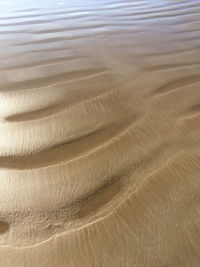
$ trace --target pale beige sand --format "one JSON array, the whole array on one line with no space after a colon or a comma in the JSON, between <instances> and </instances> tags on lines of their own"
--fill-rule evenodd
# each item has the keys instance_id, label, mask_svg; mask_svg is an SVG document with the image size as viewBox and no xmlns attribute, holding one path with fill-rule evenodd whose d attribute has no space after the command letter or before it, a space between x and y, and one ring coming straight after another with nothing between
<instances>
[{"instance_id":1,"label":"pale beige sand","mask_svg":"<svg viewBox=\"0 0 200 267\"><path fill-rule=\"evenodd\" d=\"M200 0L149 0L59 1L38 1L0 1L0 187L0 267L178 267L200 267Z\"/></svg>"}]
</instances>

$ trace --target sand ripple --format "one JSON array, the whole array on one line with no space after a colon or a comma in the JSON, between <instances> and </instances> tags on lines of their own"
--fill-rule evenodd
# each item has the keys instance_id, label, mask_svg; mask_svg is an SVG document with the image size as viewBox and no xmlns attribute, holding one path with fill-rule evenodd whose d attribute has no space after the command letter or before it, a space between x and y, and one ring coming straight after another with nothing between
<instances>
[{"instance_id":1,"label":"sand ripple","mask_svg":"<svg viewBox=\"0 0 200 267\"><path fill-rule=\"evenodd\" d=\"M200 0L120 1L47 1L39 1L9 0L0 2L0 179L0 266L15 267L113 266L142 267L200 267L200 200L199 196L200 148Z\"/></svg>"}]
</instances>

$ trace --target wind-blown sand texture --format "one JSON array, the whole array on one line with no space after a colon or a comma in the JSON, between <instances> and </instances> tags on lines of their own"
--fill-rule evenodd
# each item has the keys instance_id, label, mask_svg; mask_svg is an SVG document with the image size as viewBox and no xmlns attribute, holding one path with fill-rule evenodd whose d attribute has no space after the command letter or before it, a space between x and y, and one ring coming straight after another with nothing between
<instances>
[{"instance_id":1,"label":"wind-blown sand texture","mask_svg":"<svg viewBox=\"0 0 200 267\"><path fill-rule=\"evenodd\" d=\"M123 0L49 1L8 0L0 2L0 181L0 267L191 267L200 267L200 0L194 0Z\"/></svg>"}]
</instances>

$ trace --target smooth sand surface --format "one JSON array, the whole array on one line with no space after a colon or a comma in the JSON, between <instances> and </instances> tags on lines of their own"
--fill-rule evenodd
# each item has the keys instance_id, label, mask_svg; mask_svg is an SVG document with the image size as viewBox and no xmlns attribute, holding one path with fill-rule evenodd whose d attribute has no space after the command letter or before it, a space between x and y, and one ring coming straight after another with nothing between
<instances>
[{"instance_id":1,"label":"smooth sand surface","mask_svg":"<svg viewBox=\"0 0 200 267\"><path fill-rule=\"evenodd\" d=\"M63 1L49 0L41 1L9 0L0 2L0 223L0 267L200 267L200 0L105 0Z\"/></svg>"}]
</instances>

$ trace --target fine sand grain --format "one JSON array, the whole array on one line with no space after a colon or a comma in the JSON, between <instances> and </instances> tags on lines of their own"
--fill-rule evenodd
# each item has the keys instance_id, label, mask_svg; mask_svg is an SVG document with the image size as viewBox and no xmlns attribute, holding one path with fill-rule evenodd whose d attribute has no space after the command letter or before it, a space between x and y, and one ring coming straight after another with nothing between
<instances>
[{"instance_id":1,"label":"fine sand grain","mask_svg":"<svg viewBox=\"0 0 200 267\"><path fill-rule=\"evenodd\" d=\"M103 0L63 1L49 0L41 1L9 0L0 2L0 223L0 267L200 267L200 0Z\"/></svg>"}]
</instances>

